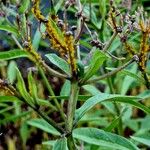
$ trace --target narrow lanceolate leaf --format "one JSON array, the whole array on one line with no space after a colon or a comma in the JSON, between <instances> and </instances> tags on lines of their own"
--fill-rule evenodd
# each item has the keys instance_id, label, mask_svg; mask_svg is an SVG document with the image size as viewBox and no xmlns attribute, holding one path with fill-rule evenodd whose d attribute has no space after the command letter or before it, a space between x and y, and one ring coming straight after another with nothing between
<instances>
[{"instance_id":1,"label":"narrow lanceolate leaf","mask_svg":"<svg viewBox=\"0 0 150 150\"><path fill-rule=\"evenodd\" d=\"M58 4L55 4L54 8L55 6L55 13L57 14L58 11L61 7L64 1L62 0L60 0L56 3Z\"/></svg>"},{"instance_id":2,"label":"narrow lanceolate leaf","mask_svg":"<svg viewBox=\"0 0 150 150\"><path fill-rule=\"evenodd\" d=\"M93 55L92 60L91 58L91 62L89 66L87 71L84 76L83 81L86 81L87 80L95 74L101 66L106 59L107 57L104 53L98 50L96 50Z\"/></svg>"},{"instance_id":3,"label":"narrow lanceolate leaf","mask_svg":"<svg viewBox=\"0 0 150 150\"><path fill-rule=\"evenodd\" d=\"M17 72L17 88L19 92L26 102L30 104L31 105L33 105L33 99L29 94L27 91L24 81L20 72L18 68L16 68Z\"/></svg>"},{"instance_id":4,"label":"narrow lanceolate leaf","mask_svg":"<svg viewBox=\"0 0 150 150\"><path fill-rule=\"evenodd\" d=\"M109 148L113 148L119 150L140 150L139 148L135 146L135 145L125 138L115 134L107 132L104 131L96 128L78 128L74 130L73 131L73 137L83 141L87 143L99 146L101 146L105 147L109 149Z\"/></svg>"},{"instance_id":5,"label":"narrow lanceolate leaf","mask_svg":"<svg viewBox=\"0 0 150 150\"><path fill-rule=\"evenodd\" d=\"M64 84L61 89L60 96L69 96L71 87L71 84L69 80L66 80Z\"/></svg>"},{"instance_id":6,"label":"narrow lanceolate leaf","mask_svg":"<svg viewBox=\"0 0 150 150\"><path fill-rule=\"evenodd\" d=\"M16 69L14 69L18 66L17 65L15 61L10 61L10 62L7 69L7 77L10 83L13 84L16 79Z\"/></svg>"},{"instance_id":7,"label":"narrow lanceolate leaf","mask_svg":"<svg viewBox=\"0 0 150 150\"><path fill-rule=\"evenodd\" d=\"M20 128L20 134L23 144L25 145L29 136L30 131L26 122L22 123L22 124Z\"/></svg>"},{"instance_id":8,"label":"narrow lanceolate leaf","mask_svg":"<svg viewBox=\"0 0 150 150\"><path fill-rule=\"evenodd\" d=\"M121 70L121 71L117 73L125 74L123 75L129 76L133 78L138 82L145 84L145 80L144 79L140 77L136 74L126 69L123 69L125 70ZM113 70L117 68L115 68L106 68L109 70Z\"/></svg>"},{"instance_id":9,"label":"narrow lanceolate leaf","mask_svg":"<svg viewBox=\"0 0 150 150\"><path fill-rule=\"evenodd\" d=\"M22 0L21 3L21 4L18 10L20 14L22 14L26 12L30 4L30 0Z\"/></svg>"},{"instance_id":10,"label":"narrow lanceolate leaf","mask_svg":"<svg viewBox=\"0 0 150 150\"><path fill-rule=\"evenodd\" d=\"M100 1L99 2L99 10L101 11L99 11L103 19L105 18L106 14L106 0L102 0Z\"/></svg>"},{"instance_id":11,"label":"narrow lanceolate leaf","mask_svg":"<svg viewBox=\"0 0 150 150\"><path fill-rule=\"evenodd\" d=\"M42 23L40 26L40 30L39 32L39 27L37 27L37 29L34 35L32 43L34 44L32 44L35 50L38 50L41 39L41 35L42 37L41 32L44 33L46 29L46 28Z\"/></svg>"},{"instance_id":12,"label":"narrow lanceolate leaf","mask_svg":"<svg viewBox=\"0 0 150 150\"><path fill-rule=\"evenodd\" d=\"M1 124L13 121L14 122L20 119L21 118L22 118L28 115L31 115L31 109L30 111L26 111L19 113L21 114L14 115L10 115L6 117L5 118L0 120L0 124Z\"/></svg>"},{"instance_id":13,"label":"narrow lanceolate leaf","mask_svg":"<svg viewBox=\"0 0 150 150\"><path fill-rule=\"evenodd\" d=\"M124 114L127 110L126 108L125 108L118 117L113 120L104 130L110 132L116 127L118 126L116 125L118 125L120 120Z\"/></svg>"},{"instance_id":14,"label":"narrow lanceolate leaf","mask_svg":"<svg viewBox=\"0 0 150 150\"><path fill-rule=\"evenodd\" d=\"M75 123L76 123L83 117L86 112L87 112L98 103L107 101L114 102L114 101L117 102L126 103L134 106L140 109L149 114L150 114L150 109L136 101L134 100L139 100L142 98L130 96L126 96L111 94L103 93L99 93L101 94L98 94L88 99L80 108L76 110L75 117Z\"/></svg>"},{"instance_id":15,"label":"narrow lanceolate leaf","mask_svg":"<svg viewBox=\"0 0 150 150\"><path fill-rule=\"evenodd\" d=\"M13 96L0 96L0 103L3 102L12 102L19 101L19 99L17 97Z\"/></svg>"},{"instance_id":16,"label":"narrow lanceolate leaf","mask_svg":"<svg viewBox=\"0 0 150 150\"><path fill-rule=\"evenodd\" d=\"M150 147L150 136L145 137L141 137L131 136L131 138L139 143L141 143Z\"/></svg>"},{"instance_id":17,"label":"narrow lanceolate leaf","mask_svg":"<svg viewBox=\"0 0 150 150\"><path fill-rule=\"evenodd\" d=\"M35 79L33 78L31 70L30 70L28 74L28 82L30 95L36 100L38 98L37 93L37 88Z\"/></svg>"},{"instance_id":18,"label":"narrow lanceolate leaf","mask_svg":"<svg viewBox=\"0 0 150 150\"><path fill-rule=\"evenodd\" d=\"M56 129L44 120L42 119L34 119L30 120L26 123L28 124L35 127L40 129L44 131L52 134L55 135L59 136L60 134Z\"/></svg>"},{"instance_id":19,"label":"narrow lanceolate leaf","mask_svg":"<svg viewBox=\"0 0 150 150\"><path fill-rule=\"evenodd\" d=\"M8 25L0 25L0 30L7 31L8 33L12 33L13 34L18 35L18 30L12 26Z\"/></svg>"},{"instance_id":20,"label":"narrow lanceolate leaf","mask_svg":"<svg viewBox=\"0 0 150 150\"><path fill-rule=\"evenodd\" d=\"M55 143L53 147L53 150L68 150L67 143L67 139L65 138L60 138L62 139L58 139Z\"/></svg>"},{"instance_id":21,"label":"narrow lanceolate leaf","mask_svg":"<svg viewBox=\"0 0 150 150\"><path fill-rule=\"evenodd\" d=\"M17 58L26 57L28 57L28 53L25 51L19 49L15 49L15 50L6 51L4 52L0 52L0 60L9 60Z\"/></svg>"},{"instance_id":22,"label":"narrow lanceolate leaf","mask_svg":"<svg viewBox=\"0 0 150 150\"><path fill-rule=\"evenodd\" d=\"M120 120L122 116L120 116L118 117L111 122L110 125L109 125L103 130L110 132L118 125Z\"/></svg>"},{"instance_id":23,"label":"narrow lanceolate leaf","mask_svg":"<svg viewBox=\"0 0 150 150\"><path fill-rule=\"evenodd\" d=\"M44 145L54 146L54 145L56 142L56 140L48 140L50 141L45 141L41 143Z\"/></svg>"},{"instance_id":24,"label":"narrow lanceolate leaf","mask_svg":"<svg viewBox=\"0 0 150 150\"><path fill-rule=\"evenodd\" d=\"M55 54L47 54L46 56L50 61L52 63L55 65L63 71L69 75L70 74L70 70L69 65L65 60L59 57Z\"/></svg>"}]
</instances>

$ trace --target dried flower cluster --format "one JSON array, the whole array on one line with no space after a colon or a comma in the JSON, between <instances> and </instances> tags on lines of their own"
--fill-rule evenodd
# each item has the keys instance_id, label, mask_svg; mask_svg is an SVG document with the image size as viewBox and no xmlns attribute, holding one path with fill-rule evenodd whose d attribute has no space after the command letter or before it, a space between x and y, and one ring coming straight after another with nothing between
<instances>
[{"instance_id":1,"label":"dried flower cluster","mask_svg":"<svg viewBox=\"0 0 150 150\"><path fill-rule=\"evenodd\" d=\"M61 29L64 31L59 30L57 23L60 24L59 21L58 17L56 16L52 18L52 16L48 16L50 17L47 19L43 16L41 12L39 7L40 1L41 0L37 0L33 2L33 6L32 11L36 17L39 21L39 22L44 24L46 27L46 31L51 43L52 47L59 52L62 57L67 57L69 64L70 62L71 69L73 74L76 74L76 62L75 55L74 40L72 33L68 31L69 32L67 32L63 30L64 28Z\"/></svg>"}]
</instances>

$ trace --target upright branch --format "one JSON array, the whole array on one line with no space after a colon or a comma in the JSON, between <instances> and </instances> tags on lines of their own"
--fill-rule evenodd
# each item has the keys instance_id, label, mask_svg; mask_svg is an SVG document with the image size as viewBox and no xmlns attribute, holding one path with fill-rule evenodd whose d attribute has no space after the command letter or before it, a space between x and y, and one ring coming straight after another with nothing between
<instances>
[{"instance_id":1,"label":"upright branch","mask_svg":"<svg viewBox=\"0 0 150 150\"><path fill-rule=\"evenodd\" d=\"M76 66L76 58L75 60L76 54L74 46L74 39L72 33L68 31L69 32L65 32L63 29L65 28L62 28L62 32L57 25L58 23L58 16L52 16L50 15L48 19L43 16L41 12L39 7L40 1L41 0L37 0L33 2L33 6L32 11L37 19L38 19L40 23L43 23L46 27L46 31L51 44L54 49L58 51L60 55L64 58L67 58L67 60L70 65L71 70L72 74L72 76L76 75L77 71Z\"/></svg>"},{"instance_id":2,"label":"upright branch","mask_svg":"<svg viewBox=\"0 0 150 150\"><path fill-rule=\"evenodd\" d=\"M136 55L134 55L132 59L123 65L112 71L105 74L101 76L87 81L83 83L80 84L85 84L94 83L103 79L110 77L115 74L122 70L135 61L138 62L139 60L138 56Z\"/></svg>"}]
</instances>

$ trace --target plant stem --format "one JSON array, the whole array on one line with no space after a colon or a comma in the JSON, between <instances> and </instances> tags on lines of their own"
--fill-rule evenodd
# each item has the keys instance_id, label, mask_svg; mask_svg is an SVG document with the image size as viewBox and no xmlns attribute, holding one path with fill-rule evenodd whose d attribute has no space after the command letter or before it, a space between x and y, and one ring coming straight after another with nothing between
<instances>
[{"instance_id":1,"label":"plant stem","mask_svg":"<svg viewBox=\"0 0 150 150\"><path fill-rule=\"evenodd\" d=\"M147 73L142 71L143 76L146 82L146 85L147 89L150 89L150 83L149 78L147 74Z\"/></svg>"},{"instance_id":2,"label":"plant stem","mask_svg":"<svg viewBox=\"0 0 150 150\"><path fill-rule=\"evenodd\" d=\"M66 126L66 130L69 135L68 140L68 146L70 149L68 150L75 150L75 144L74 146L73 142L74 144L72 136L73 122L74 117L75 113L75 112L77 101L79 90L78 82L76 81L72 81L71 84L71 90L70 97L68 102L67 115Z\"/></svg>"},{"instance_id":3,"label":"plant stem","mask_svg":"<svg viewBox=\"0 0 150 150\"><path fill-rule=\"evenodd\" d=\"M56 77L64 79L64 78L68 79L69 77L68 76L57 71L51 68L42 60L40 63L41 66L46 69L47 72L52 75ZM39 66L38 64L37 66Z\"/></svg>"},{"instance_id":4,"label":"plant stem","mask_svg":"<svg viewBox=\"0 0 150 150\"><path fill-rule=\"evenodd\" d=\"M118 131L118 134L123 136L123 127L122 118L119 119L118 129L117 127ZM114 102L115 109L117 113L118 116L120 116L121 112L116 102Z\"/></svg>"},{"instance_id":5,"label":"plant stem","mask_svg":"<svg viewBox=\"0 0 150 150\"><path fill-rule=\"evenodd\" d=\"M71 150L76 150L76 149L73 137L71 136L73 135L69 135L68 139L67 137L68 149Z\"/></svg>"},{"instance_id":6,"label":"plant stem","mask_svg":"<svg viewBox=\"0 0 150 150\"><path fill-rule=\"evenodd\" d=\"M117 32L114 32L111 38L104 48L103 51L104 52L106 52L110 47L112 43L116 37L117 36Z\"/></svg>"},{"instance_id":7,"label":"plant stem","mask_svg":"<svg viewBox=\"0 0 150 150\"><path fill-rule=\"evenodd\" d=\"M72 131L73 125L73 121L76 107L78 95L79 90L78 83L77 81L73 81L71 85L71 92L70 97L68 102L67 115L66 128L69 133Z\"/></svg>"},{"instance_id":8,"label":"plant stem","mask_svg":"<svg viewBox=\"0 0 150 150\"><path fill-rule=\"evenodd\" d=\"M108 84L110 89L110 93L113 94L115 94L115 90L112 83L112 79L111 78L107 78ZM119 119L118 129L117 127L118 133L119 135L123 135L123 131L122 118ZM119 108L116 102L114 102L114 106L118 117L119 116L120 116L121 113ZM114 117L115 119L115 114Z\"/></svg>"},{"instance_id":9,"label":"plant stem","mask_svg":"<svg viewBox=\"0 0 150 150\"><path fill-rule=\"evenodd\" d=\"M54 99L53 99L58 111L59 111L61 116L63 120L65 120L65 116L63 110L62 109L55 96L55 94L50 84L47 79L46 75L45 75L43 70L40 68L39 69L40 73L42 77L49 92L51 96L55 97Z\"/></svg>"},{"instance_id":10,"label":"plant stem","mask_svg":"<svg viewBox=\"0 0 150 150\"><path fill-rule=\"evenodd\" d=\"M81 82L81 84L85 84L94 83L98 81L109 77L124 69L126 67L135 61L136 61L137 57L136 59L137 56L135 55L133 58L122 66L121 66L116 69L101 76L94 79L92 79L84 83Z\"/></svg>"},{"instance_id":11,"label":"plant stem","mask_svg":"<svg viewBox=\"0 0 150 150\"><path fill-rule=\"evenodd\" d=\"M17 39L12 33L11 35L12 39L13 39L18 47L22 50L23 50L23 48Z\"/></svg>"}]
</instances>

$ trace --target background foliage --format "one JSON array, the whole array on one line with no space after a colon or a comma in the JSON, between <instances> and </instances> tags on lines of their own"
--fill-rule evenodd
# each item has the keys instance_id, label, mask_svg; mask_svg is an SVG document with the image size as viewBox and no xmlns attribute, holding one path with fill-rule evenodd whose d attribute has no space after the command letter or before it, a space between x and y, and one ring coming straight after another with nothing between
<instances>
[{"instance_id":1,"label":"background foliage","mask_svg":"<svg viewBox=\"0 0 150 150\"><path fill-rule=\"evenodd\" d=\"M90 83L90 80L114 70L131 60L131 57L124 47L122 42L119 37L116 37L110 46L109 51L115 58L108 54L105 54L93 45L91 41L97 38L101 43L101 49L107 44L114 32L109 25L108 20L108 13L110 9L110 2L107 0L81 0L83 11L88 29L84 26L78 42L80 50L80 60L77 64L78 70L78 75L81 80L81 88L78 97L77 105L73 122L75 127L72 134L77 148L88 150L113 150L117 149L126 150L136 150L134 149L148 150L150 146L150 91L146 86L146 82L136 62L131 63L124 69L108 78L105 78L95 83ZM68 101L70 94L71 86L71 82L68 80L49 75L44 75L43 71L37 69L38 63L38 58L34 59L34 51L30 57L28 52L20 49L27 44L22 40L26 38L27 30L27 26L32 27L31 34L31 40L34 50L39 53L48 66L58 71L67 75L71 74L69 63L61 57L49 41L44 33L46 29L44 24L40 24L34 16L31 10L33 4L28 0L12 0L10 1L0 1L0 79L0 84L12 85L17 87L18 91L26 102L22 101L18 98L13 96L9 90L0 85L0 149L6 149L10 150L21 149L50 149L67 150L67 136L63 136L55 127L55 125L50 124L36 113L37 109L34 109L34 104L41 107L38 108L59 125L63 127L65 123L62 121L63 115L61 111L61 107L66 114ZM130 0L127 1L115 0L115 6L119 9L122 14L130 13L132 15L142 6L147 13L146 16L149 17L150 13L149 0L132 0L130 5ZM44 15L53 14L53 11L58 14L59 18L63 18L66 4L63 0L55 0L53 8L49 1L41 1L40 8ZM78 24L80 18L77 18L79 8L73 5L67 9L67 21L69 25L69 30L72 30L73 26ZM137 50L140 47L141 33L136 31L128 35L128 40ZM146 73L150 75L150 62L148 53L146 69ZM53 24L53 26L61 37L62 35L58 27ZM21 20L19 25L21 29L18 29L18 18ZM26 16L28 16L28 23Z\"/></svg>"}]
</instances>

